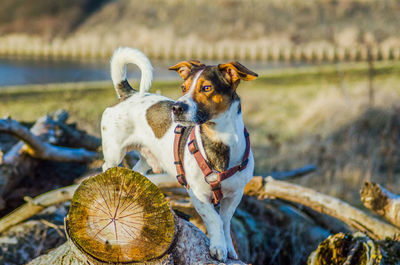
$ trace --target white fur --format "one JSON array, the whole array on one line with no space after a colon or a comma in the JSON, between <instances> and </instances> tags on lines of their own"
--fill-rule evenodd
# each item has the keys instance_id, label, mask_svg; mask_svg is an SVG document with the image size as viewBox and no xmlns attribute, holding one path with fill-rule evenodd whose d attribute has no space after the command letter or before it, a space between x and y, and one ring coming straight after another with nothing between
<instances>
[{"instance_id":1,"label":"white fur","mask_svg":"<svg viewBox=\"0 0 400 265\"><path fill-rule=\"evenodd\" d=\"M203 70L199 70L194 77L188 92L177 100L178 102L180 101L187 104L188 106L188 110L186 114L186 119L187 121L196 122L197 105L194 101L192 97L193 97L193 93L195 92L196 84Z\"/></svg>"},{"instance_id":2,"label":"white fur","mask_svg":"<svg viewBox=\"0 0 400 265\"><path fill-rule=\"evenodd\" d=\"M172 179L176 174L173 153L174 129L178 123L173 122L165 134L160 138L156 138L146 119L146 112L149 107L160 101L169 99L160 95L150 94L143 98L138 92L116 105L108 108L104 111L101 122L102 143L105 162L103 166L103 171L120 164L126 152L133 146L141 146L147 148L158 161L161 167ZM215 209L210 200L212 193L209 185L204 181L203 174L196 161L185 144L184 155L184 166L186 174L186 179L190 188L188 192L194 206L206 225L210 239L210 255L223 262L228 257L237 258L230 234L230 221L242 197L244 187L253 176L254 160L250 149L248 166L231 177L221 182L222 191L224 196L221 202L219 214ZM221 141L230 147L230 160L229 167L233 167L241 162L245 151L246 145L242 115L237 113L238 105L234 102L229 109L224 113L212 120L216 125L214 131L215 139ZM118 67L111 70L117 81L124 77L125 72L114 72L118 69L124 69L124 64L139 61L143 62L142 53L128 51L123 53L119 48L114 55L112 61ZM134 169L144 174L150 168L142 156ZM197 139L203 156L206 157L203 149L198 126L196 126ZM134 58L135 53L142 59ZM157 183L160 179L151 180ZM127 55L129 58L120 58ZM210 178L216 177L213 173Z\"/></svg>"},{"instance_id":3,"label":"white fur","mask_svg":"<svg viewBox=\"0 0 400 265\"><path fill-rule=\"evenodd\" d=\"M123 81L127 79L126 74L126 65L129 63L136 64L141 71L141 80L140 85L139 94L142 95L150 89L153 77L153 69L151 63L147 57L140 50L127 47L120 47L115 50L111 59L110 65L111 69L111 76L113 83L114 87L117 91L118 97L122 97L118 93L117 86Z\"/></svg>"}]
</instances>

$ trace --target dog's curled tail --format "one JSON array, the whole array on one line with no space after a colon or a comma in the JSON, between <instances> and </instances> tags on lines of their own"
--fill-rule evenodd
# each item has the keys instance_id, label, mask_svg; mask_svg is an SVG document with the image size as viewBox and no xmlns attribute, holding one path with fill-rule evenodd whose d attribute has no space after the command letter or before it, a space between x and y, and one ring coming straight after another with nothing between
<instances>
[{"instance_id":1,"label":"dog's curled tail","mask_svg":"<svg viewBox=\"0 0 400 265\"><path fill-rule=\"evenodd\" d=\"M151 84L153 76L153 69L151 64L149 60L144 53L143 54L140 50L128 47L118 47L114 52L110 62L111 70L111 76L113 83L115 89L119 98L123 98L128 96L132 94L136 91L130 86L127 80L126 73L126 65L130 63L138 66L141 71L141 78L140 85L139 94L142 95L150 89Z\"/></svg>"}]
</instances>

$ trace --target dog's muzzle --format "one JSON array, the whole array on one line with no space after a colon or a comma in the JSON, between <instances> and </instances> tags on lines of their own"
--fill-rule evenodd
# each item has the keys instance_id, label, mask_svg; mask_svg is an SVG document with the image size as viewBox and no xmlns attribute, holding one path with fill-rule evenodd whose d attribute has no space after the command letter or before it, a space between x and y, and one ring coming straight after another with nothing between
<instances>
[{"instance_id":1,"label":"dog's muzzle","mask_svg":"<svg viewBox=\"0 0 400 265\"><path fill-rule=\"evenodd\" d=\"M172 105L172 111L176 118L177 117L182 116L188 109L189 106L185 103L184 102L180 102L178 101Z\"/></svg>"},{"instance_id":2,"label":"dog's muzzle","mask_svg":"<svg viewBox=\"0 0 400 265\"><path fill-rule=\"evenodd\" d=\"M187 122L188 119L187 114L189 107L189 105L181 101L178 101L172 105L172 112L174 117L174 121L177 122Z\"/></svg>"}]
</instances>

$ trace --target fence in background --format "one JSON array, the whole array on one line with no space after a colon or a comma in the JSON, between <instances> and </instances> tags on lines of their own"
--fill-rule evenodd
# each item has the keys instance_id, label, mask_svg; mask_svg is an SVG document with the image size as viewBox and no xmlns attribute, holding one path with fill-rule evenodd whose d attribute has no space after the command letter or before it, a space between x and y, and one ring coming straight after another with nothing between
<instances>
[{"instance_id":1,"label":"fence in background","mask_svg":"<svg viewBox=\"0 0 400 265\"><path fill-rule=\"evenodd\" d=\"M158 43L141 47L137 47L146 53L150 58L157 59L195 59L218 60L229 60L233 59L242 60L267 61L285 61L292 62L296 61L309 62L361 61L400 60L400 45L357 45L353 47L338 47L326 45L288 46L287 47L248 43L225 43L189 45L181 44ZM0 38L0 56L5 57L42 58L67 59L109 59L113 51L117 46L111 43L75 41L62 41L58 40L51 42L45 42L39 39L24 37L17 37L15 38Z\"/></svg>"}]
</instances>

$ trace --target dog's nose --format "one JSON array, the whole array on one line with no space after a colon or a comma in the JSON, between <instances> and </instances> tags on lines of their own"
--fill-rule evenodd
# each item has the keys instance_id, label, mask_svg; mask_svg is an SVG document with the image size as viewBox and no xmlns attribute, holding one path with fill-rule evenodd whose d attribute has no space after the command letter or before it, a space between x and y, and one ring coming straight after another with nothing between
<instances>
[{"instance_id":1,"label":"dog's nose","mask_svg":"<svg viewBox=\"0 0 400 265\"><path fill-rule=\"evenodd\" d=\"M182 102L176 102L176 103L172 105L172 111L174 115L178 116L180 115L188 109L188 105Z\"/></svg>"}]
</instances>

